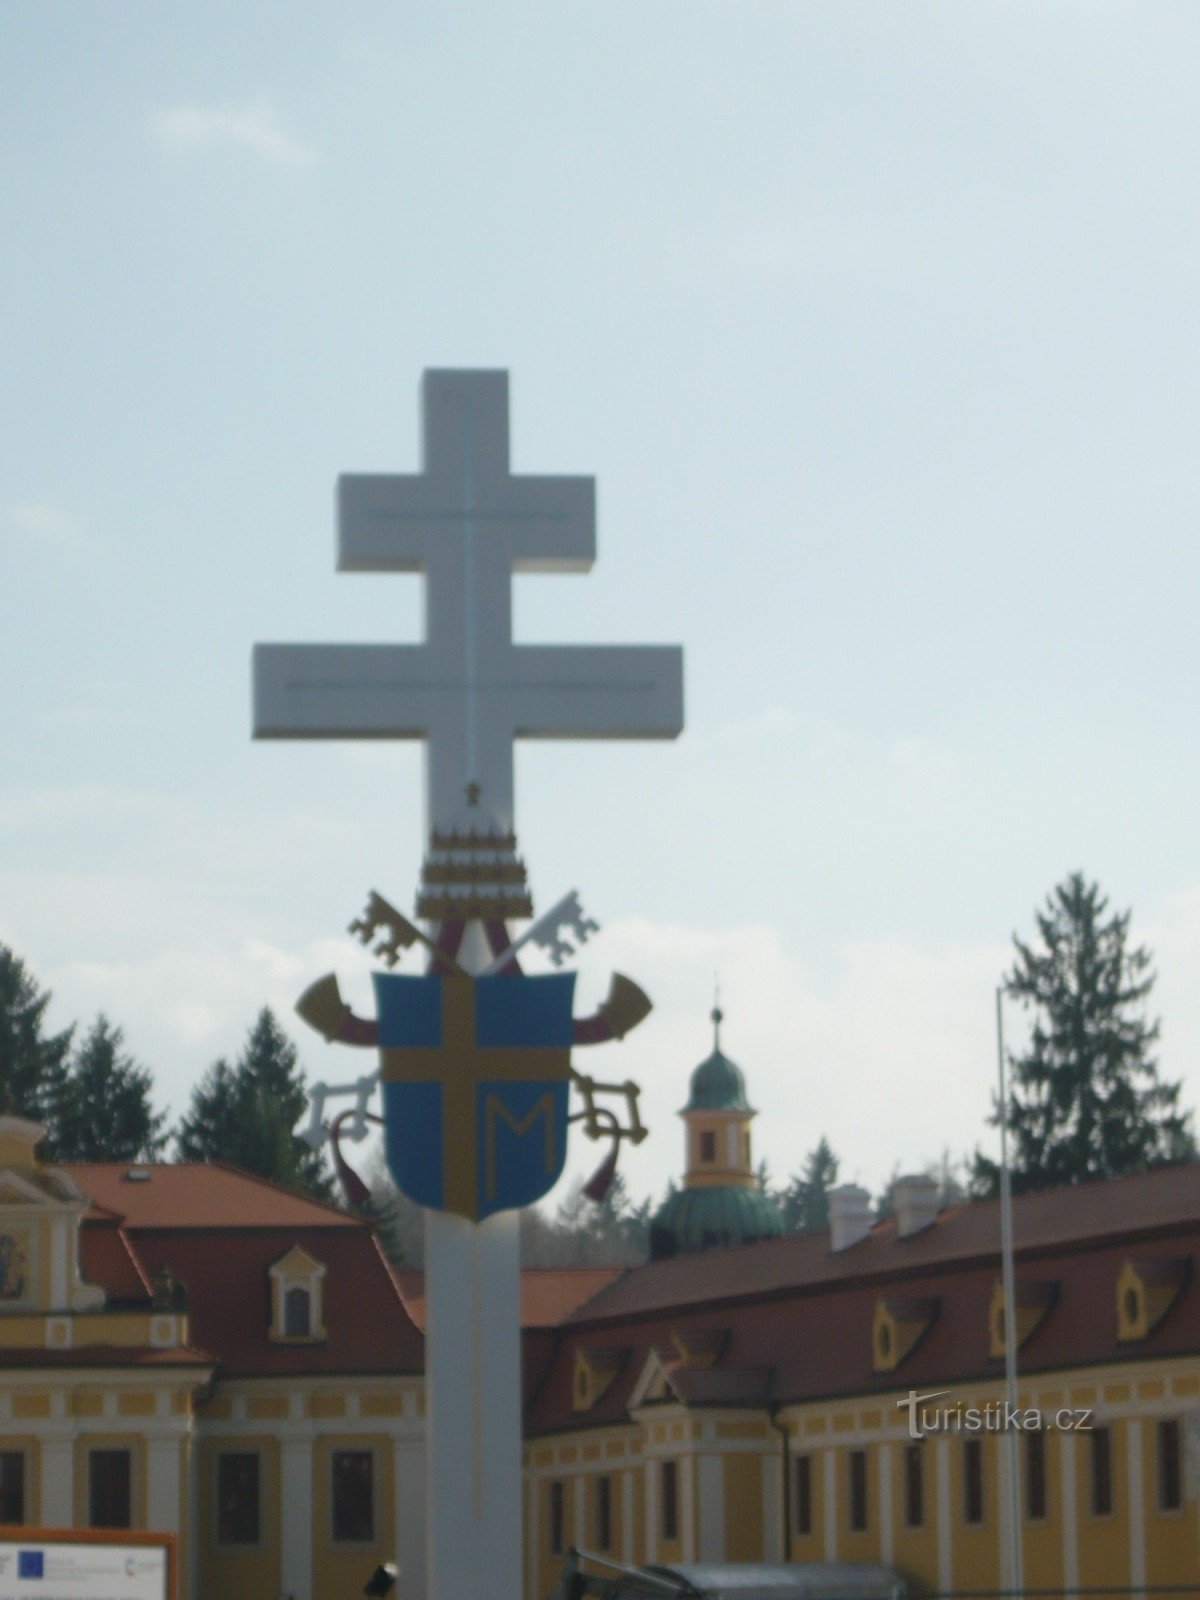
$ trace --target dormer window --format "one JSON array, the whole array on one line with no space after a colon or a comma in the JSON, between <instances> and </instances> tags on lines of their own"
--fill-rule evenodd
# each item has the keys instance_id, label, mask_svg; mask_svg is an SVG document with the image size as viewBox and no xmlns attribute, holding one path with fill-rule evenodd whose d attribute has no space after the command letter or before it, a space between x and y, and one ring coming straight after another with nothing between
<instances>
[{"instance_id":1,"label":"dormer window","mask_svg":"<svg viewBox=\"0 0 1200 1600\"><path fill-rule=\"evenodd\" d=\"M270 1295L270 1338L277 1342L313 1343L324 1340L322 1290L326 1267L300 1247L296 1246L269 1269Z\"/></svg>"},{"instance_id":2,"label":"dormer window","mask_svg":"<svg viewBox=\"0 0 1200 1600\"><path fill-rule=\"evenodd\" d=\"M312 1297L308 1287L298 1285L285 1289L283 1297L284 1311L284 1336L288 1338L309 1339L312 1334Z\"/></svg>"},{"instance_id":3,"label":"dormer window","mask_svg":"<svg viewBox=\"0 0 1200 1600\"><path fill-rule=\"evenodd\" d=\"M1015 1288L1015 1327L1017 1348L1021 1349L1045 1318L1057 1301L1058 1283L1052 1281L1017 1281ZM989 1354L992 1359L1004 1358L1005 1352L1005 1300L1002 1282L998 1280L994 1285L988 1311Z\"/></svg>"},{"instance_id":4,"label":"dormer window","mask_svg":"<svg viewBox=\"0 0 1200 1600\"><path fill-rule=\"evenodd\" d=\"M1122 1343L1146 1338L1171 1308L1188 1280L1190 1265L1188 1257L1174 1258L1146 1258L1126 1261L1117 1277L1116 1291L1117 1311L1117 1336Z\"/></svg>"},{"instance_id":5,"label":"dormer window","mask_svg":"<svg viewBox=\"0 0 1200 1600\"><path fill-rule=\"evenodd\" d=\"M936 1298L881 1298L876 1304L872 1322L873 1367L875 1371L893 1371L907 1357L935 1320L940 1305Z\"/></svg>"}]
</instances>

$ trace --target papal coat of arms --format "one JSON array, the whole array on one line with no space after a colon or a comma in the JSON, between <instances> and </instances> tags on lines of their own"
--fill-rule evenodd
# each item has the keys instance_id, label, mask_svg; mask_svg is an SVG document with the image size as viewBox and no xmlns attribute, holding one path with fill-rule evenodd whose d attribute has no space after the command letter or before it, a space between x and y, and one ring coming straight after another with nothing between
<instances>
[{"instance_id":1,"label":"papal coat of arms","mask_svg":"<svg viewBox=\"0 0 1200 1600\"><path fill-rule=\"evenodd\" d=\"M388 1166L400 1190L423 1207L448 1211L478 1222L499 1211L533 1204L554 1186L566 1160L568 1125L579 1120L590 1137L611 1139L611 1150L587 1190L598 1199L613 1176L620 1140L644 1138L634 1083L601 1084L573 1069L571 1048L622 1037L649 1013L650 1002L634 982L616 973L605 1003L589 1018L573 1016L574 973L525 974L518 959L525 946L540 946L558 966L595 928L571 893L514 941L507 921L532 914L514 834L481 824L434 834L416 910L438 930L430 939L376 892L350 929L392 969L405 949L421 944L428 951L429 969L420 976L387 971L374 974L376 1017L359 1018L342 999L336 977L324 976L301 997L296 1010L329 1041L380 1048L380 1071L343 1088L314 1084L311 1143L332 1136L335 1163L353 1199L366 1193L341 1156L337 1137L348 1120L352 1137L370 1120L383 1121ZM356 1095L357 1107L324 1124L325 1101L345 1092ZM481 970L469 970L464 959L471 937L485 952ZM377 1081L382 1090L383 1118L371 1117L365 1107ZM628 1121L599 1101L604 1094L621 1098ZM583 1096L581 1110L570 1113L571 1085Z\"/></svg>"}]
</instances>

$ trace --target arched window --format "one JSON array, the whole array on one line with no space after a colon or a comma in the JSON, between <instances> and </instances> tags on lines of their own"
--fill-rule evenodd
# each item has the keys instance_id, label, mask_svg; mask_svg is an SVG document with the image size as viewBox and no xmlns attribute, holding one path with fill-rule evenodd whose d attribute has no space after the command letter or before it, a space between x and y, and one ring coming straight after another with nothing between
<instances>
[{"instance_id":1,"label":"arched window","mask_svg":"<svg viewBox=\"0 0 1200 1600\"><path fill-rule=\"evenodd\" d=\"M308 1338L311 1334L311 1294L309 1288L302 1286L293 1286L286 1289L284 1295L284 1336L288 1338Z\"/></svg>"}]
</instances>

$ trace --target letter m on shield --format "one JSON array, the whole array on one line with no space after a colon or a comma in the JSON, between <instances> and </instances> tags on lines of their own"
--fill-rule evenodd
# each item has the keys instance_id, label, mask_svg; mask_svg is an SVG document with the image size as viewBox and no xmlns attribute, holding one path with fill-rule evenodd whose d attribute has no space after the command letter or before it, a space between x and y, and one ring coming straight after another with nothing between
<instances>
[{"instance_id":1,"label":"letter m on shield","mask_svg":"<svg viewBox=\"0 0 1200 1600\"><path fill-rule=\"evenodd\" d=\"M479 1221L496 1211L529 1205L548 1192L562 1172L566 1148L574 974L471 976L455 971L415 977L375 973L388 1165L399 1188L416 1203Z\"/></svg>"}]
</instances>

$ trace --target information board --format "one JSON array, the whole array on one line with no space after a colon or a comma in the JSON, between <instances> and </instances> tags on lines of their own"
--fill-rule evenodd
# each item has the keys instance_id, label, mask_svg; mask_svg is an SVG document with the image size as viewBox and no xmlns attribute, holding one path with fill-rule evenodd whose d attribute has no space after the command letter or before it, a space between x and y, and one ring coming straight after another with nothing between
<instances>
[{"instance_id":1,"label":"information board","mask_svg":"<svg viewBox=\"0 0 1200 1600\"><path fill-rule=\"evenodd\" d=\"M0 1600L173 1600L172 1542L166 1535L158 1539L133 1535L99 1536L89 1533L48 1534L39 1530L26 1538L7 1529L0 1537Z\"/></svg>"}]
</instances>

